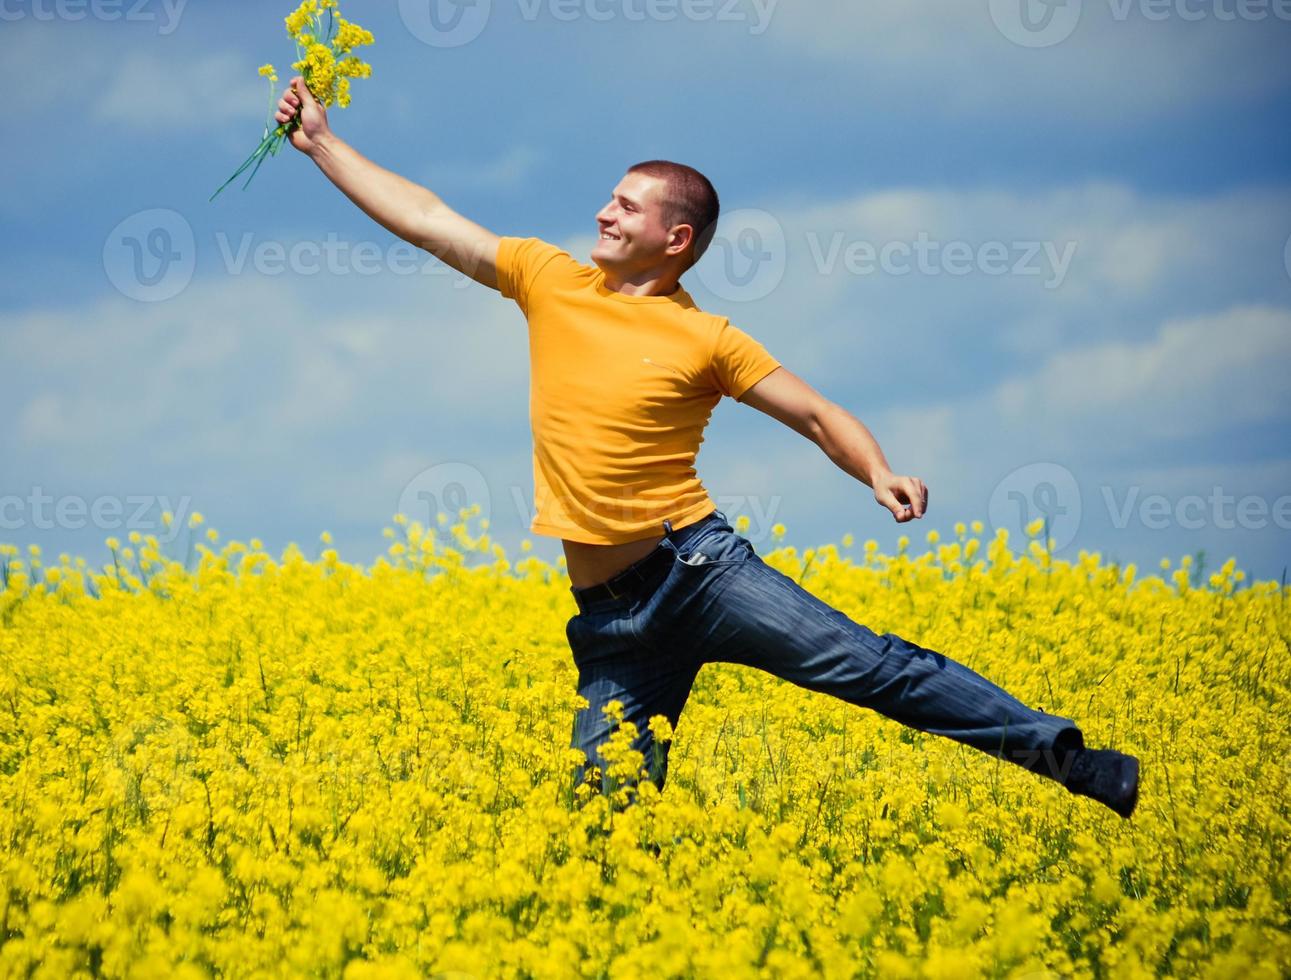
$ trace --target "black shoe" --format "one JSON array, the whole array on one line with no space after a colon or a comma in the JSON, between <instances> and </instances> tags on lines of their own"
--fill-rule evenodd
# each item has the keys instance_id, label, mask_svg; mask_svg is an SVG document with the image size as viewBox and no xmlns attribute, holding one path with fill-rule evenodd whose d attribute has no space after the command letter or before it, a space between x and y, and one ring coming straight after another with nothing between
<instances>
[{"instance_id":1,"label":"black shoe","mask_svg":"<svg viewBox=\"0 0 1291 980\"><path fill-rule=\"evenodd\" d=\"M1085 796L1104 804L1124 818L1129 818L1137 804L1139 785L1139 759L1113 750L1081 749L1076 751L1065 781L1066 788L1074 794Z\"/></svg>"}]
</instances>

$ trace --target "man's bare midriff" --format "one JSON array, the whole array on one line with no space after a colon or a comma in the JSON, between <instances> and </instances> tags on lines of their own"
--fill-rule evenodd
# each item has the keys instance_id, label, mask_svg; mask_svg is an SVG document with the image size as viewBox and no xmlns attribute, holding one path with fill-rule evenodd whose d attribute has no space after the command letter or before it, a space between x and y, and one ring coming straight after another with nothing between
<instances>
[{"instance_id":1,"label":"man's bare midriff","mask_svg":"<svg viewBox=\"0 0 1291 980\"><path fill-rule=\"evenodd\" d=\"M562 539L571 586L581 588L601 584L651 552L664 538L660 535L615 545L590 544Z\"/></svg>"}]
</instances>

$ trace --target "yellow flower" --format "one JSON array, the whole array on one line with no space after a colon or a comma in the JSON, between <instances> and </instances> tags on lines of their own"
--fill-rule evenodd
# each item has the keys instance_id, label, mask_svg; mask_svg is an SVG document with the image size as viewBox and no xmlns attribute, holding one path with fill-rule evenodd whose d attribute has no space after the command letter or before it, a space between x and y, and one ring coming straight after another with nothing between
<instances>
[{"instance_id":1,"label":"yellow flower","mask_svg":"<svg viewBox=\"0 0 1291 980\"><path fill-rule=\"evenodd\" d=\"M673 736L673 729L667 717L661 714L657 714L650 717L648 726L655 739L659 742L667 742L672 740Z\"/></svg>"},{"instance_id":2,"label":"yellow flower","mask_svg":"<svg viewBox=\"0 0 1291 980\"><path fill-rule=\"evenodd\" d=\"M373 35L368 31L355 24L337 16L337 30L333 43L339 53L347 53L357 46L370 45L374 43Z\"/></svg>"},{"instance_id":3,"label":"yellow flower","mask_svg":"<svg viewBox=\"0 0 1291 980\"><path fill-rule=\"evenodd\" d=\"M305 26L311 22L318 12L317 0L305 0L294 12L287 16L285 21L287 30L291 36L296 37L303 31Z\"/></svg>"},{"instance_id":4,"label":"yellow flower","mask_svg":"<svg viewBox=\"0 0 1291 980\"><path fill-rule=\"evenodd\" d=\"M148 535L142 575L119 549L99 574L65 555L45 575L20 547L0 543L0 698L12 792L0 804L8 849L0 862L18 935L4 956L50 975L75 974L92 947L112 974L179 977L196 942L209 972L385 977L502 972L550 977L575 960L597 975L851 976L859 950L882 977L1078 974L1096 957L1116 976L1148 976L1174 941L1173 972L1201 976L1282 976L1291 966L1278 915L1291 880L1280 848L1286 832L1284 785L1259 763L1291 752L1275 696L1291 685L1291 664L1264 651L1281 649L1286 597L1279 581L1256 581L1238 591L1235 560L1213 572L1225 587L1196 593L1103 561L1096 551L1052 563L1036 539L1015 555L1003 535L981 544L991 560L964 567L977 538L896 557L866 543L866 562L822 561L800 579L806 555L835 557L833 547L769 553L766 561L860 622L960 656L989 677L1029 662L1013 693L1030 705L1073 713L1089 737L1143 757L1147 795L1131 824L998 760L735 663L708 665L674 731L666 713L628 718L626 690L595 719L601 744L566 749L574 712L589 709L566 639L585 663L598 655L595 636L619 614L575 620L564 557L505 562L505 548L452 531L489 554L426 545L438 536L410 519L393 550L359 565L325 547L315 563L290 544L276 562L256 538L238 563L199 543L200 568L164 560ZM641 744L645 729L671 751L667 790L655 789ZM99 880L107 839L118 872ZM73 874L98 884L65 895ZM1154 732L1169 740L1171 752L1153 755ZM589 762L592 782L569 785ZM1074 820L1051 820L1055 802Z\"/></svg>"}]
</instances>

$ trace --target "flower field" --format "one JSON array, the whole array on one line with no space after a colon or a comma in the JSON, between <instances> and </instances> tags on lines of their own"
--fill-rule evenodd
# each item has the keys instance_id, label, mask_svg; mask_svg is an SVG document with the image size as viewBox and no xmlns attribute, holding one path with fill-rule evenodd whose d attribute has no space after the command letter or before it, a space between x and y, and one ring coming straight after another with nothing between
<instances>
[{"instance_id":1,"label":"flower field","mask_svg":"<svg viewBox=\"0 0 1291 980\"><path fill-rule=\"evenodd\" d=\"M653 977L1283 977L1291 973L1288 777L1291 772L1291 588L1247 580L1230 562L1213 574L1186 560L1143 575L1090 554L1057 561L1035 536L1019 550L962 525L913 554L905 538L889 556L874 543L758 549L766 561L877 632L892 631L964 662L1031 704L1076 719L1090 744L1138 754L1144 783L1131 821L995 758L737 665L707 664L679 721L664 793L643 782L634 800L572 792L570 734L578 697L564 626L575 610L562 564L504 552L467 511L430 529L396 518L388 555L366 568L341 560L325 535L316 556L221 540L193 515L186 554L165 556L153 538L112 541L106 566L6 547L0 555L0 976ZM602 762L633 770L621 728Z\"/></svg>"}]
</instances>

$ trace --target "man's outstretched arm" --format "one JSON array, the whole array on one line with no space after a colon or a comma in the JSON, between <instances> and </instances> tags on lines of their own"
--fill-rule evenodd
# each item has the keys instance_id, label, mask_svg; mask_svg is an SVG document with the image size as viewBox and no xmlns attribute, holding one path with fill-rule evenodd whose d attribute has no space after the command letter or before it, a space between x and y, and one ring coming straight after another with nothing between
<instances>
[{"instance_id":1,"label":"man's outstretched arm","mask_svg":"<svg viewBox=\"0 0 1291 980\"><path fill-rule=\"evenodd\" d=\"M921 479L893 474L877 442L866 426L840 406L829 400L781 365L747 391L738 401L751 406L776 419L816 443L837 466L859 481L873 488L876 501L889 510L898 522L921 518L926 510L928 493Z\"/></svg>"},{"instance_id":2,"label":"man's outstretched arm","mask_svg":"<svg viewBox=\"0 0 1291 980\"><path fill-rule=\"evenodd\" d=\"M498 289L496 266L498 236L450 209L435 193L368 160L331 132L324 108L314 98L300 76L294 77L279 103L275 119L282 124L300 113L301 124L290 133L292 146L309 156L329 179L361 209L389 231L416 246L429 251L451 267L485 285Z\"/></svg>"}]
</instances>

